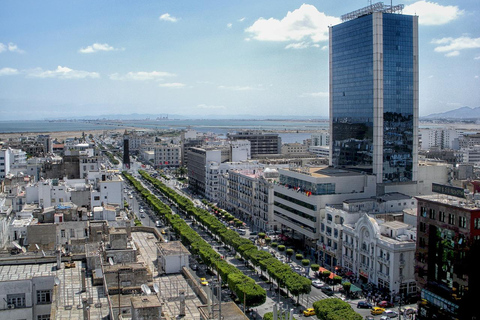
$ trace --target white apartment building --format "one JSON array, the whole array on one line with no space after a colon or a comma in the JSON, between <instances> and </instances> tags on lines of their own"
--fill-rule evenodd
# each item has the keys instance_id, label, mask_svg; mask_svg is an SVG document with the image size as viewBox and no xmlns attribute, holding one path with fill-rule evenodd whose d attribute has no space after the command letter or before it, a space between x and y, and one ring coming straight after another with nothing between
<instances>
[{"instance_id":1,"label":"white apartment building","mask_svg":"<svg viewBox=\"0 0 480 320\"><path fill-rule=\"evenodd\" d=\"M345 200L341 206L327 206L325 209L325 215L321 217L320 226L320 236L317 242L317 250L318 260L321 261L322 266L333 269L336 266L340 265L342 253L342 246L343 224L355 224L360 217L362 212L372 213L381 215L388 214L394 214L403 215L403 210L416 210L417 203L416 199L406 195L398 193L391 193L380 196L368 198L354 199Z\"/></svg>"},{"instance_id":2,"label":"white apartment building","mask_svg":"<svg viewBox=\"0 0 480 320\"><path fill-rule=\"evenodd\" d=\"M274 181L278 180L278 171L275 169L267 168L265 169L258 168L254 169L245 169L241 170L235 169L229 170L227 174L222 175L220 179L219 205L232 213L239 215L243 221L252 224L255 230L260 230L264 231L277 229L277 225L273 216L273 191Z\"/></svg>"},{"instance_id":3,"label":"white apartment building","mask_svg":"<svg viewBox=\"0 0 480 320\"><path fill-rule=\"evenodd\" d=\"M172 167L180 167L182 157L181 152L182 147L178 145L166 144L161 145L154 145L154 165L159 168Z\"/></svg>"},{"instance_id":4,"label":"white apartment building","mask_svg":"<svg viewBox=\"0 0 480 320\"><path fill-rule=\"evenodd\" d=\"M3 319L24 319L29 320L50 319L52 304L54 300L54 292L55 276L54 274L43 276L33 276L24 272L23 274L15 274L16 280L4 281L0 281L0 317Z\"/></svg>"},{"instance_id":5,"label":"white apartment building","mask_svg":"<svg viewBox=\"0 0 480 320\"><path fill-rule=\"evenodd\" d=\"M312 153L316 155L318 157L324 158L328 158L329 156L330 148L327 146L310 146L308 150Z\"/></svg>"},{"instance_id":6,"label":"white apartment building","mask_svg":"<svg viewBox=\"0 0 480 320\"><path fill-rule=\"evenodd\" d=\"M153 144L155 138L146 136L134 131L129 133L124 136L125 139L128 139L129 149L130 152L135 152L139 151L143 144ZM122 145L123 143L123 138L122 140Z\"/></svg>"},{"instance_id":7,"label":"white apartment building","mask_svg":"<svg viewBox=\"0 0 480 320\"><path fill-rule=\"evenodd\" d=\"M466 148L461 148L459 151L455 152L455 154L456 158L459 163L470 164L477 166L480 166L480 145L477 145L472 147Z\"/></svg>"},{"instance_id":8,"label":"white apartment building","mask_svg":"<svg viewBox=\"0 0 480 320\"><path fill-rule=\"evenodd\" d=\"M330 144L330 133L329 135L328 131L323 131L321 132L312 134L311 137L311 146L329 146Z\"/></svg>"},{"instance_id":9,"label":"white apartment building","mask_svg":"<svg viewBox=\"0 0 480 320\"><path fill-rule=\"evenodd\" d=\"M99 172L101 168L102 161L102 157L98 156L90 156L92 157L84 156L80 156L79 162L80 170L80 177L84 179L88 177L88 172Z\"/></svg>"},{"instance_id":10,"label":"white apartment building","mask_svg":"<svg viewBox=\"0 0 480 320\"><path fill-rule=\"evenodd\" d=\"M375 176L373 176L325 166L326 167L309 167L285 169L279 169L279 181L274 187L274 219L282 225L282 230L293 238L301 240L309 250L315 250L320 234L321 219L325 216L325 210L326 205L340 204L345 200L363 198L375 196L376 192Z\"/></svg>"},{"instance_id":11,"label":"white apartment building","mask_svg":"<svg viewBox=\"0 0 480 320\"><path fill-rule=\"evenodd\" d=\"M371 282L382 288L386 288L393 292L407 294L416 292L416 285L414 273L415 250L416 244L416 228L398 221L383 222L382 220L377 220L363 212L356 223L345 223L343 227L342 248L342 267L356 275L361 280L365 282Z\"/></svg>"},{"instance_id":12,"label":"white apartment building","mask_svg":"<svg viewBox=\"0 0 480 320\"><path fill-rule=\"evenodd\" d=\"M11 154L12 152L10 148L4 148L0 149L0 181L4 179L7 174L9 173L10 169L11 159L10 161Z\"/></svg>"},{"instance_id":13,"label":"white apartment building","mask_svg":"<svg viewBox=\"0 0 480 320\"><path fill-rule=\"evenodd\" d=\"M434 147L442 149L458 149L459 145L459 140L460 136L457 130L453 129L420 129L421 139L421 149L427 150Z\"/></svg>"},{"instance_id":14,"label":"white apartment building","mask_svg":"<svg viewBox=\"0 0 480 320\"><path fill-rule=\"evenodd\" d=\"M251 170L260 169L264 167L264 165L256 161L230 162L219 163L214 161L207 162L207 168L205 178L206 183L205 186L205 197L211 201L215 202L220 201L221 194L220 187L220 180L222 176L232 170Z\"/></svg>"},{"instance_id":15,"label":"white apartment building","mask_svg":"<svg viewBox=\"0 0 480 320\"><path fill-rule=\"evenodd\" d=\"M308 152L308 149L306 145L299 143L286 143L282 145L281 149L281 153L285 155L292 154L304 154Z\"/></svg>"}]
</instances>

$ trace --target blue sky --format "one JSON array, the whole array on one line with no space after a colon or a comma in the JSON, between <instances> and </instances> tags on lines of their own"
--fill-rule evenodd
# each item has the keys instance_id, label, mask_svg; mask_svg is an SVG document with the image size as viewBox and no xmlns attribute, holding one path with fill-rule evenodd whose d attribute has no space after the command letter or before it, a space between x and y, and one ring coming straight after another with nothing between
<instances>
[{"instance_id":1,"label":"blue sky","mask_svg":"<svg viewBox=\"0 0 480 320\"><path fill-rule=\"evenodd\" d=\"M339 23L341 15L368 5L368 1L338 1L328 0L307 2L291 0L238 1L0 1L0 120L72 117L88 115L144 113L161 114L176 114L207 117L213 114L274 116L279 115L328 116L328 26ZM441 112L464 106L480 107L480 4L478 0L454 0L420 1L405 0L405 6L404 13L419 15L420 59L420 115Z\"/></svg>"}]
</instances>

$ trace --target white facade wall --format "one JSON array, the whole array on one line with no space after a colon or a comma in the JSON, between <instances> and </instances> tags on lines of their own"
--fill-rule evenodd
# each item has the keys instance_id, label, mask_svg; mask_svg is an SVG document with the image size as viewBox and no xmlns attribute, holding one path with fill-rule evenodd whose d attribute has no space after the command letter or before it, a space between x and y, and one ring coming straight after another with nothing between
<instances>
[{"instance_id":1,"label":"white facade wall","mask_svg":"<svg viewBox=\"0 0 480 320\"><path fill-rule=\"evenodd\" d=\"M392 292L399 292L400 289L404 294L416 292L416 284L414 274L415 248L416 244L414 234L417 232L409 226L399 222L393 222L399 225L398 229L391 223L382 223L364 213L355 224L345 224L343 228L342 248L342 267L354 273L358 277L362 277L380 287L386 287Z\"/></svg>"},{"instance_id":2,"label":"white facade wall","mask_svg":"<svg viewBox=\"0 0 480 320\"><path fill-rule=\"evenodd\" d=\"M230 161L233 162L237 162L249 160L251 159L251 145L250 141L246 140L236 140L230 142L231 154Z\"/></svg>"},{"instance_id":3,"label":"white facade wall","mask_svg":"<svg viewBox=\"0 0 480 320\"><path fill-rule=\"evenodd\" d=\"M5 177L10 171L10 167L11 159L10 161L11 153L11 149L9 148L7 149L0 149L0 180L3 180Z\"/></svg>"},{"instance_id":4,"label":"white facade wall","mask_svg":"<svg viewBox=\"0 0 480 320\"><path fill-rule=\"evenodd\" d=\"M323 132L311 134L311 146L329 146L330 144L330 136L328 132L326 131Z\"/></svg>"},{"instance_id":5,"label":"white facade wall","mask_svg":"<svg viewBox=\"0 0 480 320\"><path fill-rule=\"evenodd\" d=\"M180 166L182 157L181 152L181 146L177 145L156 145L154 148L154 164L159 167L176 167Z\"/></svg>"},{"instance_id":6,"label":"white facade wall","mask_svg":"<svg viewBox=\"0 0 480 320\"><path fill-rule=\"evenodd\" d=\"M335 204L341 204L344 200L371 197L376 195L376 191L375 176L358 174L315 176L291 170L285 170L279 169L280 179L279 183L274 186L274 192L278 194L274 196L274 200L281 205L275 205L274 210L274 217L276 221L292 229L296 232L312 240L318 240L320 235L320 222L325 206ZM334 193L317 195L313 194L309 195L305 192L297 190L292 185L284 182L289 178L297 179L301 183L310 183L316 185L323 185L328 184L334 186ZM295 199L292 201L288 198Z\"/></svg>"},{"instance_id":7,"label":"white facade wall","mask_svg":"<svg viewBox=\"0 0 480 320\"><path fill-rule=\"evenodd\" d=\"M330 148L327 146L310 146L308 151L314 154L318 157L323 157L328 158L329 156Z\"/></svg>"},{"instance_id":8,"label":"white facade wall","mask_svg":"<svg viewBox=\"0 0 480 320\"><path fill-rule=\"evenodd\" d=\"M52 274L51 276L35 277L31 279L27 279L7 281L0 282L0 309L3 309L0 314L2 319L14 319L37 320L39 316L45 316L50 315L53 299L54 277ZM40 296L47 300L44 304L37 301L37 292L43 292L44 294Z\"/></svg>"}]
</instances>

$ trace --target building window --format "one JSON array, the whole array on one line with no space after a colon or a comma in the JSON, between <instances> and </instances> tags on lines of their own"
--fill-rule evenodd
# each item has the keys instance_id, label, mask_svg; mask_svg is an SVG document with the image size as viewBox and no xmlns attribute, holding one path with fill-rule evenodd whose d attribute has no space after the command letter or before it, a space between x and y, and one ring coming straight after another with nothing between
<instances>
[{"instance_id":1,"label":"building window","mask_svg":"<svg viewBox=\"0 0 480 320\"><path fill-rule=\"evenodd\" d=\"M449 214L448 217L448 223L452 225L456 224L455 223L455 215L453 214Z\"/></svg>"},{"instance_id":2,"label":"building window","mask_svg":"<svg viewBox=\"0 0 480 320\"><path fill-rule=\"evenodd\" d=\"M441 222L445 222L445 212L439 211L439 221Z\"/></svg>"},{"instance_id":3,"label":"building window","mask_svg":"<svg viewBox=\"0 0 480 320\"><path fill-rule=\"evenodd\" d=\"M460 216L459 219L459 227L462 228L466 228L466 217L464 216Z\"/></svg>"},{"instance_id":4,"label":"building window","mask_svg":"<svg viewBox=\"0 0 480 320\"><path fill-rule=\"evenodd\" d=\"M94 196L94 200L97 201L101 200L100 199L100 196Z\"/></svg>"},{"instance_id":5,"label":"building window","mask_svg":"<svg viewBox=\"0 0 480 320\"><path fill-rule=\"evenodd\" d=\"M431 209L429 211L429 218L431 219L435 219L436 214L435 210Z\"/></svg>"},{"instance_id":6,"label":"building window","mask_svg":"<svg viewBox=\"0 0 480 320\"><path fill-rule=\"evenodd\" d=\"M37 320L50 320L50 314L45 314L47 315L39 315L37 316Z\"/></svg>"},{"instance_id":7,"label":"building window","mask_svg":"<svg viewBox=\"0 0 480 320\"><path fill-rule=\"evenodd\" d=\"M474 221L474 229L478 229L476 230L480 229L480 218L475 218Z\"/></svg>"},{"instance_id":8,"label":"building window","mask_svg":"<svg viewBox=\"0 0 480 320\"><path fill-rule=\"evenodd\" d=\"M70 229L70 237L73 238L75 237L75 230L74 229Z\"/></svg>"},{"instance_id":9,"label":"building window","mask_svg":"<svg viewBox=\"0 0 480 320\"><path fill-rule=\"evenodd\" d=\"M426 232L426 223L422 222L420 222L419 225L420 232Z\"/></svg>"},{"instance_id":10,"label":"building window","mask_svg":"<svg viewBox=\"0 0 480 320\"><path fill-rule=\"evenodd\" d=\"M19 294L7 294L7 304L10 305L15 306L13 307L17 308L25 307L25 294L23 293Z\"/></svg>"},{"instance_id":11,"label":"building window","mask_svg":"<svg viewBox=\"0 0 480 320\"><path fill-rule=\"evenodd\" d=\"M65 230L61 230L61 237L64 238L65 238Z\"/></svg>"},{"instance_id":12,"label":"building window","mask_svg":"<svg viewBox=\"0 0 480 320\"><path fill-rule=\"evenodd\" d=\"M46 304L51 303L52 294L52 290L37 290L37 304Z\"/></svg>"}]
</instances>

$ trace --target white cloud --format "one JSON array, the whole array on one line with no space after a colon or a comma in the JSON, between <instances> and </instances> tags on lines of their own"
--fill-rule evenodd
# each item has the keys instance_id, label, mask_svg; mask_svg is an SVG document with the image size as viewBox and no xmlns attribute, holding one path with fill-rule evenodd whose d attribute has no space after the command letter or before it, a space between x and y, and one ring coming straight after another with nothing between
<instances>
[{"instance_id":1,"label":"white cloud","mask_svg":"<svg viewBox=\"0 0 480 320\"><path fill-rule=\"evenodd\" d=\"M329 95L329 93L327 92L314 92L310 93L303 93L299 96L302 97L328 97Z\"/></svg>"},{"instance_id":2,"label":"white cloud","mask_svg":"<svg viewBox=\"0 0 480 320\"><path fill-rule=\"evenodd\" d=\"M305 42L300 42L296 43L291 43L285 46L285 49L303 49L313 46L309 44L311 43Z\"/></svg>"},{"instance_id":3,"label":"white cloud","mask_svg":"<svg viewBox=\"0 0 480 320\"><path fill-rule=\"evenodd\" d=\"M419 25L442 25L450 22L456 19L462 15L464 11L459 9L458 6L443 6L435 2L426 1L422 0L406 6L403 11L404 14L415 15L419 15Z\"/></svg>"},{"instance_id":4,"label":"white cloud","mask_svg":"<svg viewBox=\"0 0 480 320\"><path fill-rule=\"evenodd\" d=\"M106 43L100 44L102 43L94 43L93 45L82 48L78 51L81 53L93 53L101 51L111 51L126 50L123 48L115 48L111 46Z\"/></svg>"},{"instance_id":5,"label":"white cloud","mask_svg":"<svg viewBox=\"0 0 480 320\"><path fill-rule=\"evenodd\" d=\"M328 31L328 26L342 22L338 17L328 16L324 12L319 12L313 5L303 4L297 9L287 13L285 17L280 20L273 18L266 19L260 18L244 31L251 34L252 39L263 41L276 41L280 42L293 41L297 42L306 41L315 43L328 40L329 36Z\"/></svg>"},{"instance_id":6,"label":"white cloud","mask_svg":"<svg viewBox=\"0 0 480 320\"><path fill-rule=\"evenodd\" d=\"M476 60L480 60L480 56L477 56L473 58Z\"/></svg>"},{"instance_id":7,"label":"white cloud","mask_svg":"<svg viewBox=\"0 0 480 320\"><path fill-rule=\"evenodd\" d=\"M227 26L227 28L231 28L233 24L232 23L228 23Z\"/></svg>"},{"instance_id":8,"label":"white cloud","mask_svg":"<svg viewBox=\"0 0 480 320\"><path fill-rule=\"evenodd\" d=\"M239 19L238 18L238 22L243 22L246 18L247 17L243 17Z\"/></svg>"},{"instance_id":9,"label":"white cloud","mask_svg":"<svg viewBox=\"0 0 480 320\"><path fill-rule=\"evenodd\" d=\"M32 70L26 71L28 77L41 78L49 78L70 79L96 78L98 78L101 76L96 72L91 72L79 70L75 70L67 67L58 66L56 70L44 70L41 68L37 68Z\"/></svg>"},{"instance_id":10,"label":"white cloud","mask_svg":"<svg viewBox=\"0 0 480 320\"><path fill-rule=\"evenodd\" d=\"M0 76L4 76L13 75L19 74L19 71L17 69L5 67L5 68L0 69Z\"/></svg>"},{"instance_id":11,"label":"white cloud","mask_svg":"<svg viewBox=\"0 0 480 320\"><path fill-rule=\"evenodd\" d=\"M181 83L163 83L159 84L159 87L172 88L181 88L185 87L185 84Z\"/></svg>"},{"instance_id":12,"label":"white cloud","mask_svg":"<svg viewBox=\"0 0 480 320\"><path fill-rule=\"evenodd\" d=\"M203 109L226 109L225 106L218 106L212 105L201 104L197 105L198 108Z\"/></svg>"},{"instance_id":13,"label":"white cloud","mask_svg":"<svg viewBox=\"0 0 480 320\"><path fill-rule=\"evenodd\" d=\"M144 81L153 80L160 81L164 79L162 78L176 76L175 74L167 72L160 71L142 72L144 71L140 72L128 72L127 74L123 75L116 73L112 74L109 76L111 80L123 80Z\"/></svg>"},{"instance_id":14,"label":"white cloud","mask_svg":"<svg viewBox=\"0 0 480 320\"><path fill-rule=\"evenodd\" d=\"M460 55L460 52L458 51L453 51L446 53L445 56L448 57L452 57Z\"/></svg>"},{"instance_id":15,"label":"white cloud","mask_svg":"<svg viewBox=\"0 0 480 320\"><path fill-rule=\"evenodd\" d=\"M224 86L222 85L217 87L220 89L230 90L237 91L251 91L258 90L262 90L264 89L255 87L247 86Z\"/></svg>"},{"instance_id":16,"label":"white cloud","mask_svg":"<svg viewBox=\"0 0 480 320\"><path fill-rule=\"evenodd\" d=\"M177 22L178 20L179 19L175 17L170 15L169 13L164 13L166 14L162 14L159 18L159 20L161 20L171 22Z\"/></svg>"},{"instance_id":17,"label":"white cloud","mask_svg":"<svg viewBox=\"0 0 480 320\"><path fill-rule=\"evenodd\" d=\"M480 48L480 38L471 38L467 36L463 36L458 38L452 38L432 39L431 43L439 45L433 50L436 52L444 52L446 57L458 56L461 50L467 49L471 49Z\"/></svg>"},{"instance_id":18,"label":"white cloud","mask_svg":"<svg viewBox=\"0 0 480 320\"><path fill-rule=\"evenodd\" d=\"M477 75L473 77L476 79L478 79L480 77Z\"/></svg>"},{"instance_id":19,"label":"white cloud","mask_svg":"<svg viewBox=\"0 0 480 320\"><path fill-rule=\"evenodd\" d=\"M7 51L19 53L21 54L25 53L25 51L21 49L19 49L17 45L11 42L7 45L2 43L0 43L0 53L9 50Z\"/></svg>"}]
</instances>

